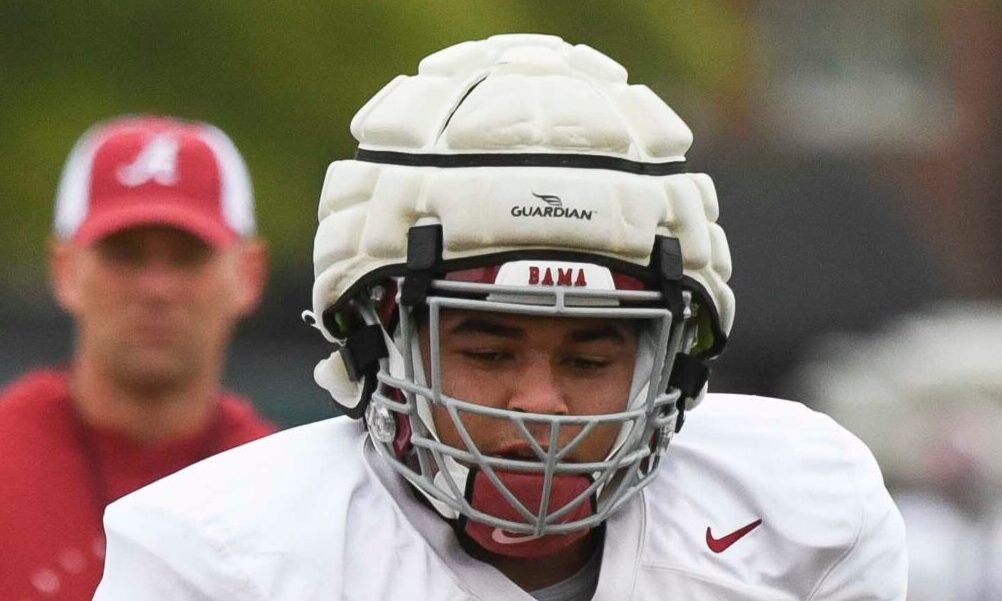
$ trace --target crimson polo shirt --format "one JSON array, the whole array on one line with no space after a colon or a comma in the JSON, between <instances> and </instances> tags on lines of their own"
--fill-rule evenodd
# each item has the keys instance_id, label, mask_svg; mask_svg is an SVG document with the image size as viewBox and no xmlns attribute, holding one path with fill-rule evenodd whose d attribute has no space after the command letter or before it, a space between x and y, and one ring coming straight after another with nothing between
<instances>
[{"instance_id":1,"label":"crimson polo shirt","mask_svg":"<svg viewBox=\"0 0 1002 601\"><path fill-rule=\"evenodd\" d=\"M67 372L42 369L23 376L0 393L0 599L7 601L90 601L103 572L104 540L101 518L105 504L206 457L274 432L275 428L256 413L250 402L229 393L221 395L216 416L201 432L185 438L152 445L139 444L109 430L86 426L79 420L70 400Z\"/></svg>"}]
</instances>

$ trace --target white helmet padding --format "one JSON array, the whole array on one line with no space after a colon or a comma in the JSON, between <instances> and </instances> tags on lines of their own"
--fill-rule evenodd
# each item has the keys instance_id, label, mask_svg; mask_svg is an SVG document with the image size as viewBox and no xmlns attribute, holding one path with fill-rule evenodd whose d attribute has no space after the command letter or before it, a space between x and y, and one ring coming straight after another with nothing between
<instances>
[{"instance_id":1,"label":"white helmet padding","mask_svg":"<svg viewBox=\"0 0 1002 601\"><path fill-rule=\"evenodd\" d=\"M313 322L340 349L318 365L315 376L351 417L365 417L376 448L444 514L536 536L556 535L596 524L648 482L684 415L705 393L705 361L721 351L733 321L735 299L727 283L732 269L726 238L718 224L717 194L708 175L688 173L684 157L693 137L679 117L647 87L628 84L624 67L585 45L572 46L553 36L507 35L453 46L423 60L415 77L397 77L358 111L351 128L360 145L355 160L336 161L329 167L320 200L314 256ZM493 410L443 394L436 375L437 311L450 307L533 315L588 316L646 320L625 410L615 415L555 416ZM489 414L512 421L535 447L537 463L483 455L467 435L464 449L447 447L438 440L429 405L445 407L462 435L461 414ZM594 513L566 521L573 507L547 511L548 490L537 510L524 505L505 488L503 470L537 473L548 482L568 474L586 474L591 483L581 496L594 502ZM541 448L528 434L527 423L590 429L609 421L621 424L620 435L605 461L584 465L561 460L569 449ZM641 286L628 290L556 280L452 282L448 274L473 268L514 268L529 261L527 269L574 264L590 272L637 279ZM472 470L487 479L513 511L504 520L471 506L464 486ZM423 366L412 326L415 307L428 308L433 365Z\"/></svg>"},{"instance_id":2,"label":"white helmet padding","mask_svg":"<svg viewBox=\"0 0 1002 601\"><path fill-rule=\"evenodd\" d=\"M530 167L433 168L384 165L354 161L338 161L329 169L320 206L320 220L314 248L315 279L313 305L317 314L351 297L351 288L370 273L406 264L408 231L413 225L441 224L443 232L442 259L445 263L530 248L579 252L605 256L640 268L648 266L656 235L675 237L682 247L684 276L699 290L714 313L718 334L726 335L733 321L734 296L727 284L731 266L725 232L716 224L717 200L711 180L704 174L645 176L601 169Z\"/></svg>"},{"instance_id":3,"label":"white helmet padding","mask_svg":"<svg viewBox=\"0 0 1002 601\"><path fill-rule=\"evenodd\" d=\"M342 301L355 283L378 269L405 263L409 227L435 223L443 225L443 262L529 248L579 251L601 255L646 267L656 234L677 238L683 248L684 276L705 292L720 335L726 336L733 322L734 296L726 283L732 271L724 230L715 223L720 212L710 176L685 172L684 154L692 142L692 133L680 118L646 86L628 84L624 67L585 45L572 46L553 36L507 35L450 47L423 60L417 76L398 76L359 111L351 124L362 160L336 161L329 167L321 195L314 253L315 277L313 310L317 314Z\"/></svg>"}]
</instances>

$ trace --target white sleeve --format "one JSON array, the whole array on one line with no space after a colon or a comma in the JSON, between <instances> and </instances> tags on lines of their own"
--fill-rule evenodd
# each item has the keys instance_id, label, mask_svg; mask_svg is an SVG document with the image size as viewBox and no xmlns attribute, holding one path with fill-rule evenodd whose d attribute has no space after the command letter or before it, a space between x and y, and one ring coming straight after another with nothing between
<instances>
[{"instance_id":1,"label":"white sleeve","mask_svg":"<svg viewBox=\"0 0 1002 601\"><path fill-rule=\"evenodd\" d=\"M907 558L904 523L896 506L885 488L878 465L869 450L863 443L853 437L847 452L856 456L857 476L855 480L861 516L856 536L844 554L822 578L809 601L905 601L907 584Z\"/></svg>"},{"instance_id":2,"label":"white sleeve","mask_svg":"<svg viewBox=\"0 0 1002 601\"><path fill-rule=\"evenodd\" d=\"M208 601L264 601L265 597L239 569L229 564L225 547L207 538L204 532L192 527L176 515L154 508L116 503L108 507L104 520L107 543L104 573L93 601Z\"/></svg>"}]
</instances>

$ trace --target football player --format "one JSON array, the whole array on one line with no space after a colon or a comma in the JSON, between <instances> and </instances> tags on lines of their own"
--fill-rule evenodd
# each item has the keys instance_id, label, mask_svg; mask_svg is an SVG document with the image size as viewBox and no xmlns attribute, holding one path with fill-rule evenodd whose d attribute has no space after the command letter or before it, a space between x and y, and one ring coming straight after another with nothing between
<instances>
[{"instance_id":1,"label":"football player","mask_svg":"<svg viewBox=\"0 0 1002 601\"><path fill-rule=\"evenodd\" d=\"M114 505L107 513L108 565L98 601L134 599L775 599L903 599L906 566L902 523L867 448L828 418L793 402L707 393L708 363L723 350L734 317L730 258L711 178L690 171L684 156L693 139L685 123L646 86L628 84L625 68L590 47L542 35L507 35L453 46L423 59L416 76L395 78L357 113L350 129L359 142L356 158L332 163L321 194L316 240L313 309L305 315L336 349L316 366L315 377L347 415L288 431L187 470Z\"/></svg>"}]
</instances>

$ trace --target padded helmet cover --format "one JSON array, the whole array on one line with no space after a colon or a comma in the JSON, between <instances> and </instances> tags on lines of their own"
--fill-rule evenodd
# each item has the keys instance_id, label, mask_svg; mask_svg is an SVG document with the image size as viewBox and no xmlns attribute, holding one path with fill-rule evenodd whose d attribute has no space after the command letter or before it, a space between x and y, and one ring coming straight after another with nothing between
<instances>
[{"instance_id":1,"label":"padded helmet cover","mask_svg":"<svg viewBox=\"0 0 1002 601\"><path fill-rule=\"evenodd\" d=\"M312 307L316 315L343 303L375 274L406 264L408 228L415 225L442 224L444 262L528 249L582 253L640 267L648 265L656 234L678 238L682 249L685 284L711 305L715 331L727 335L734 317L734 296L727 283L732 271L725 232L717 225L718 207L714 185L706 174L650 175L666 164L682 165L693 136L683 121L646 86L628 84L625 68L587 45L571 45L556 37L540 35L504 35L448 47L422 60L416 76L397 76L369 101L354 117L350 129L359 143L359 158L335 162L329 167L321 195L314 254L315 276ZM502 166L477 164L450 168L401 158L484 156L552 155L545 166ZM595 156L612 167L580 166ZM332 335L321 322L317 324L330 339Z\"/></svg>"}]
</instances>

